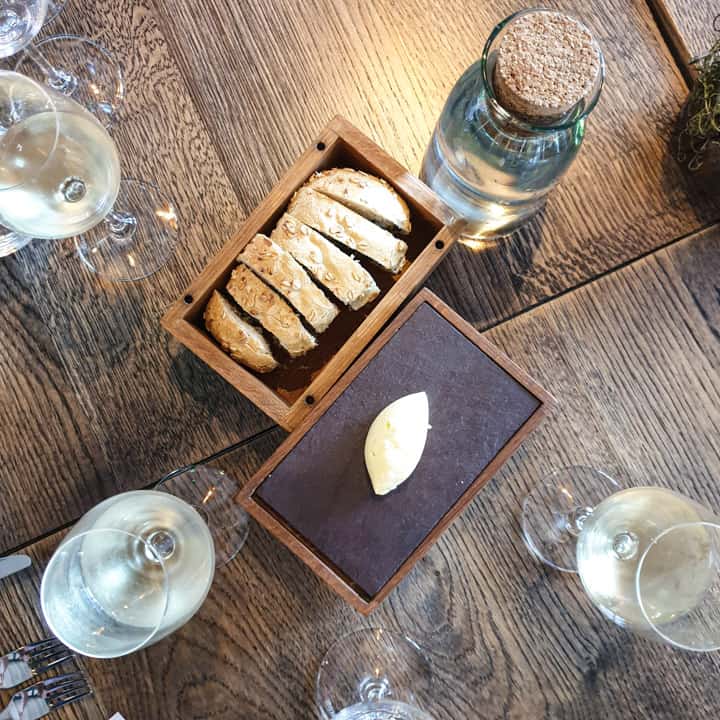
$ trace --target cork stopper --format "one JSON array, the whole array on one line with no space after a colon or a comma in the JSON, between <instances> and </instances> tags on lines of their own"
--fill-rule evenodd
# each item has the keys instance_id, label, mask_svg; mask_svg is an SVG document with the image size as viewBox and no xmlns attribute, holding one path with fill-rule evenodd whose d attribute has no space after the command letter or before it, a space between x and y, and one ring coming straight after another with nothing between
<instances>
[{"instance_id":1,"label":"cork stopper","mask_svg":"<svg viewBox=\"0 0 720 720\"><path fill-rule=\"evenodd\" d=\"M580 100L591 92L601 68L601 55L598 47L589 31L575 19L556 12L539 11L521 15L509 25L500 42L494 72L493 84L498 101L508 111L533 119L545 121L560 117L570 111Z\"/></svg>"}]
</instances>

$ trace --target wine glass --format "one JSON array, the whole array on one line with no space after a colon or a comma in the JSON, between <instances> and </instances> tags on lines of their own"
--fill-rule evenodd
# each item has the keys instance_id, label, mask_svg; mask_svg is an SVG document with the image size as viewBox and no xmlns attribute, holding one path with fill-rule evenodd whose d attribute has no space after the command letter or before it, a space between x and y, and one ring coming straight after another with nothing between
<instances>
[{"instance_id":1,"label":"wine glass","mask_svg":"<svg viewBox=\"0 0 720 720\"><path fill-rule=\"evenodd\" d=\"M41 588L41 605L43 614L51 630L67 647L80 654L100 658L113 658L131 653L150 644L156 639L167 611L169 596L168 575L163 562L150 543L138 535L108 526L82 530L76 529L64 539L52 557L44 573Z\"/></svg>"},{"instance_id":2,"label":"wine glass","mask_svg":"<svg viewBox=\"0 0 720 720\"><path fill-rule=\"evenodd\" d=\"M656 602L673 610L657 616L655 625L664 623L682 612L689 613L709 586L711 575L695 573L690 555L680 551L668 552L669 542L664 542L663 564L653 559L661 556L657 545L664 532L676 526L693 526L713 519L710 511L691 499L668 489L657 487L636 487L624 489L606 473L586 466L573 466L556 470L528 495L523 503L522 526L526 545L543 562L561 571L578 573L584 588L594 605L608 618L621 626L649 637L661 636L645 616L638 590L642 589L646 607ZM670 575L685 578L688 593L675 592L675 600L670 605L657 580ZM644 571L639 567L644 557Z\"/></svg>"},{"instance_id":3,"label":"wine glass","mask_svg":"<svg viewBox=\"0 0 720 720\"><path fill-rule=\"evenodd\" d=\"M31 43L46 20L52 20L64 6L64 0L5 0L0 6L0 57L8 57L24 50L14 69L47 84L53 89L75 99L95 115L104 127L110 127L115 121L117 113L124 99L124 81L120 65L108 51L98 43L88 38L66 34L53 36L35 44Z\"/></svg>"},{"instance_id":4,"label":"wine glass","mask_svg":"<svg viewBox=\"0 0 720 720\"><path fill-rule=\"evenodd\" d=\"M44 23L48 9L48 0L7 0L0 5L0 58L9 57L26 47L38 33Z\"/></svg>"},{"instance_id":5,"label":"wine glass","mask_svg":"<svg viewBox=\"0 0 720 720\"><path fill-rule=\"evenodd\" d=\"M155 490L169 493L190 504L206 521L214 540L216 562L217 568L226 565L239 553L247 538L249 530L249 518L247 513L233 500L240 490L239 484L222 470L204 465L196 465L168 475L156 485Z\"/></svg>"},{"instance_id":6,"label":"wine glass","mask_svg":"<svg viewBox=\"0 0 720 720\"><path fill-rule=\"evenodd\" d=\"M73 100L38 84L29 78L14 72L0 71L0 103L5 104L5 132L0 135L0 160L7 158L8 162L0 162L0 223L21 236L51 239L81 236L76 243L80 257L88 267L104 278L115 281L137 280L148 276L164 265L174 250L177 237L177 216L171 202L154 185L133 179L121 180L119 155L113 139L94 116ZM17 99L19 93L52 100L52 109L26 116ZM26 242L16 240L14 250Z\"/></svg>"},{"instance_id":7,"label":"wine glass","mask_svg":"<svg viewBox=\"0 0 720 720\"><path fill-rule=\"evenodd\" d=\"M680 649L703 652L720 650L720 523L707 521L677 524L661 532L646 548L640 559L635 577L637 597L644 620L656 635L665 642Z\"/></svg>"},{"instance_id":8,"label":"wine glass","mask_svg":"<svg viewBox=\"0 0 720 720\"><path fill-rule=\"evenodd\" d=\"M104 128L110 128L115 122L125 95L124 79L120 65L108 50L98 43L88 38L69 34L56 35L25 47L15 66L15 71L28 75L78 102L95 115Z\"/></svg>"},{"instance_id":9,"label":"wine glass","mask_svg":"<svg viewBox=\"0 0 720 720\"><path fill-rule=\"evenodd\" d=\"M176 630L192 617L205 600L214 576L215 556L212 537L204 520L194 508L178 498L165 492L147 491L132 491L109 498L85 514L62 542L50 560L41 582L41 604L44 617L53 633L66 645L80 654L101 658L112 658L128 654L158 641Z\"/></svg>"},{"instance_id":10,"label":"wine glass","mask_svg":"<svg viewBox=\"0 0 720 720\"><path fill-rule=\"evenodd\" d=\"M0 70L0 207L8 197L8 204L13 205L23 202L23 198L30 194L54 159L59 135L59 122L53 99L45 88L21 75ZM10 255L26 245L33 238L6 225L0 229L0 257ZM44 133L38 133L33 129L39 122L44 128Z\"/></svg>"},{"instance_id":11,"label":"wine glass","mask_svg":"<svg viewBox=\"0 0 720 720\"><path fill-rule=\"evenodd\" d=\"M403 635L381 628L356 631L338 640L327 652L321 663L316 681L316 703L322 720L369 720L373 719L402 720L433 720L421 707L430 697L432 678L430 664L416 643Z\"/></svg>"}]
</instances>

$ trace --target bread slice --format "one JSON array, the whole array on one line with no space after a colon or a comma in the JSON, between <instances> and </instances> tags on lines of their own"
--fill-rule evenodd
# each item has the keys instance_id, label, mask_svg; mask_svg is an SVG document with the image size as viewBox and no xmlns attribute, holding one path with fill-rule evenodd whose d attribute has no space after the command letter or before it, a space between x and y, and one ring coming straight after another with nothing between
<instances>
[{"instance_id":1,"label":"bread slice","mask_svg":"<svg viewBox=\"0 0 720 720\"><path fill-rule=\"evenodd\" d=\"M360 308L377 297L380 292L372 276L362 265L338 248L319 233L286 213L279 221L271 235L272 240L289 253L312 274L314 278L342 302L355 310Z\"/></svg>"},{"instance_id":2,"label":"bread slice","mask_svg":"<svg viewBox=\"0 0 720 720\"><path fill-rule=\"evenodd\" d=\"M204 319L206 328L228 354L235 360L260 373L265 373L274 370L278 365L266 340L260 331L245 321L234 308L231 302L224 298L218 291L214 291L204 311Z\"/></svg>"},{"instance_id":3,"label":"bread slice","mask_svg":"<svg viewBox=\"0 0 720 720\"><path fill-rule=\"evenodd\" d=\"M312 281L306 271L292 256L289 252L264 235L258 233L238 257L238 261L244 263L290 302L307 320L316 332L323 333L338 314L339 310Z\"/></svg>"},{"instance_id":4,"label":"bread slice","mask_svg":"<svg viewBox=\"0 0 720 720\"><path fill-rule=\"evenodd\" d=\"M345 205L364 217L390 230L406 235L411 231L410 213L407 204L387 182L370 174L348 168L337 168L314 174L307 184L311 188Z\"/></svg>"},{"instance_id":5,"label":"bread slice","mask_svg":"<svg viewBox=\"0 0 720 720\"><path fill-rule=\"evenodd\" d=\"M299 221L373 260L386 269L394 273L400 270L404 262L407 245L386 230L380 227L336 201L304 185L296 192L288 208L288 212Z\"/></svg>"},{"instance_id":6,"label":"bread slice","mask_svg":"<svg viewBox=\"0 0 720 720\"><path fill-rule=\"evenodd\" d=\"M296 357L301 356L316 346L316 340L305 328L299 318L285 301L244 265L238 265L233 272L226 289L242 309L259 322L269 332L274 335L291 356Z\"/></svg>"}]
</instances>

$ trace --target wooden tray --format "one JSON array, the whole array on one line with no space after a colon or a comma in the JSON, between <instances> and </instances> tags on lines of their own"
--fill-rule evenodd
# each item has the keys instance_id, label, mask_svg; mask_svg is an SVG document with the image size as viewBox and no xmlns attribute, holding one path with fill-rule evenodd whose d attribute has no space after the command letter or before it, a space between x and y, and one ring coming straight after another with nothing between
<instances>
[{"instance_id":1,"label":"wooden tray","mask_svg":"<svg viewBox=\"0 0 720 720\"><path fill-rule=\"evenodd\" d=\"M248 218L236 236L232 238L164 315L161 323L175 337L285 429L290 430L298 426L316 401L322 398L400 306L424 280L455 241L455 234L445 227L452 219L451 213L432 191L343 118L336 116ZM206 303L214 290L225 286L243 247L259 232L270 234L293 194L315 171L334 167L350 167L368 172L388 181L408 203L413 229L406 241L409 247L407 255L409 262L398 277L364 263L382 290L379 298L358 311L343 310L327 331L318 337L318 348L288 366L264 375L252 372L230 358L204 329L202 316Z\"/></svg>"},{"instance_id":2,"label":"wooden tray","mask_svg":"<svg viewBox=\"0 0 720 720\"><path fill-rule=\"evenodd\" d=\"M247 511L357 610L366 615L376 608L424 554L547 413L554 401L537 383L428 290L421 290L269 459L237 497ZM429 397L431 427L423 457L409 481L382 499L373 494L364 464L363 447L368 427L379 411L396 398L423 390Z\"/></svg>"}]
</instances>

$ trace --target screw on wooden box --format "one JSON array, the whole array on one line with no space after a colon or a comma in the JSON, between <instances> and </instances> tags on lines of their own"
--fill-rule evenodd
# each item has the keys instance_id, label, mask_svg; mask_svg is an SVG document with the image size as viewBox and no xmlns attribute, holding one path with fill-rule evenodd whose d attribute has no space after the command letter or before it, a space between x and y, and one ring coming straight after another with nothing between
<instances>
[{"instance_id":1,"label":"screw on wooden box","mask_svg":"<svg viewBox=\"0 0 720 720\"><path fill-rule=\"evenodd\" d=\"M345 119L336 116L247 219L239 231L223 248L164 315L161 323L176 338L285 429L292 430L311 411L313 404L323 397L403 302L408 299L447 252L457 237L455 230L447 227L453 218L450 211L433 192ZM394 276L366 263L381 291L379 297L358 311L342 310L340 315L318 339L318 347L275 371L261 375L244 368L224 352L203 327L203 311L213 291L226 285L241 250L258 232L269 234L286 208L293 194L314 172L334 167L348 167L368 172L385 180L408 202L413 228L411 234L403 239L408 243L407 264L399 275Z\"/></svg>"},{"instance_id":2,"label":"screw on wooden box","mask_svg":"<svg viewBox=\"0 0 720 720\"><path fill-rule=\"evenodd\" d=\"M542 387L426 288L415 296L276 451L237 497L247 511L343 598L363 615L372 612L422 557L549 411L555 401ZM368 426L383 407L402 396L424 390L429 398L431 427L421 461L407 482L387 496L375 497L365 468L363 449Z\"/></svg>"}]
</instances>

